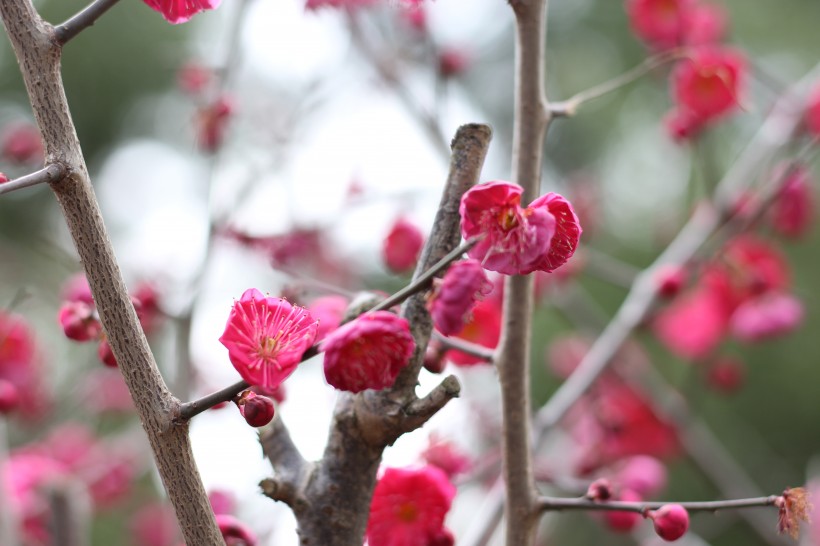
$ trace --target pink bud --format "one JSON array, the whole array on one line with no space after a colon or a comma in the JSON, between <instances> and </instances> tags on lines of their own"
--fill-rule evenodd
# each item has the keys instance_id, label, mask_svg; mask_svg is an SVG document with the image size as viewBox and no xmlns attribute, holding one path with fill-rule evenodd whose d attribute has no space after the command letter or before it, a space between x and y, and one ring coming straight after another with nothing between
<instances>
[{"instance_id":1,"label":"pink bud","mask_svg":"<svg viewBox=\"0 0 820 546\"><path fill-rule=\"evenodd\" d=\"M702 131L705 120L687 109L677 108L668 112L663 119L663 124L668 134L676 143L681 144L687 141L693 140Z\"/></svg>"},{"instance_id":2,"label":"pink bud","mask_svg":"<svg viewBox=\"0 0 820 546\"><path fill-rule=\"evenodd\" d=\"M439 374L443 372L446 366L446 360L444 357L445 351L443 351L441 345L432 339L426 350L423 365L425 369L434 374Z\"/></svg>"},{"instance_id":3,"label":"pink bud","mask_svg":"<svg viewBox=\"0 0 820 546\"><path fill-rule=\"evenodd\" d=\"M203 92L213 78L213 73L208 67L196 62L188 62L179 69L177 76L177 83L180 89L187 94L196 96Z\"/></svg>"},{"instance_id":4,"label":"pink bud","mask_svg":"<svg viewBox=\"0 0 820 546\"><path fill-rule=\"evenodd\" d=\"M17 389L11 382L1 379L0 380L0 414L7 414L14 410L19 405L19 397Z\"/></svg>"},{"instance_id":5,"label":"pink bud","mask_svg":"<svg viewBox=\"0 0 820 546\"><path fill-rule=\"evenodd\" d=\"M109 343L108 343L107 339L102 339L98 347L98 357L102 363L109 367L117 367L118 364Z\"/></svg>"},{"instance_id":6,"label":"pink bud","mask_svg":"<svg viewBox=\"0 0 820 546\"><path fill-rule=\"evenodd\" d=\"M210 104L200 109L197 115L197 133L199 146L203 151L213 153L222 145L227 129L227 124L235 109L231 100L226 96L222 96Z\"/></svg>"},{"instance_id":7,"label":"pink bud","mask_svg":"<svg viewBox=\"0 0 820 546\"><path fill-rule=\"evenodd\" d=\"M382 245L382 257L388 269L396 273L403 273L412 269L415 265L424 242L424 236L418 227L403 218L399 218L392 226Z\"/></svg>"},{"instance_id":8,"label":"pink bud","mask_svg":"<svg viewBox=\"0 0 820 546\"><path fill-rule=\"evenodd\" d=\"M611 482L604 478L600 478L591 483L588 488L585 497L593 501L605 501L610 499L613 495Z\"/></svg>"},{"instance_id":9,"label":"pink bud","mask_svg":"<svg viewBox=\"0 0 820 546\"><path fill-rule=\"evenodd\" d=\"M809 97L805 115L806 125L809 132L816 137L820 137L820 84L816 84Z\"/></svg>"},{"instance_id":10,"label":"pink bud","mask_svg":"<svg viewBox=\"0 0 820 546\"><path fill-rule=\"evenodd\" d=\"M711 363L707 373L707 384L717 391L726 394L730 394L738 390L744 382L746 373L743 362L733 357L722 357Z\"/></svg>"},{"instance_id":11,"label":"pink bud","mask_svg":"<svg viewBox=\"0 0 820 546\"><path fill-rule=\"evenodd\" d=\"M273 401L269 398L264 396L260 396L250 390L246 390L241 395L237 403L240 412L250 426L259 427L266 425L272 420L275 411Z\"/></svg>"},{"instance_id":12,"label":"pink bud","mask_svg":"<svg viewBox=\"0 0 820 546\"><path fill-rule=\"evenodd\" d=\"M89 341L98 338L102 332L102 327L99 321L96 317L93 308L87 304L81 301L68 301L63 303L58 314L58 319L65 335L69 339L81 342Z\"/></svg>"},{"instance_id":13,"label":"pink bud","mask_svg":"<svg viewBox=\"0 0 820 546\"><path fill-rule=\"evenodd\" d=\"M685 534L689 526L689 516L687 510L682 506L678 504L669 504L663 506L657 510L648 512L647 517L653 520L655 531L663 540L671 542L679 539Z\"/></svg>"},{"instance_id":14,"label":"pink bud","mask_svg":"<svg viewBox=\"0 0 820 546\"><path fill-rule=\"evenodd\" d=\"M445 528L442 528L436 532L431 536L425 546L454 546L455 542L455 538L450 530Z\"/></svg>"},{"instance_id":15,"label":"pink bud","mask_svg":"<svg viewBox=\"0 0 820 546\"><path fill-rule=\"evenodd\" d=\"M750 299L741 304L732 314L730 326L733 334L742 341L751 342L778 336L793 331L802 323L804 315L803 305L797 298L789 294L779 293L768 293Z\"/></svg>"},{"instance_id":16,"label":"pink bud","mask_svg":"<svg viewBox=\"0 0 820 546\"><path fill-rule=\"evenodd\" d=\"M666 265L658 269L655 276L658 294L662 297L667 298L673 297L679 293L686 283L687 277L687 272L685 268L675 265Z\"/></svg>"},{"instance_id":17,"label":"pink bud","mask_svg":"<svg viewBox=\"0 0 820 546\"><path fill-rule=\"evenodd\" d=\"M619 511L607 511L604 517L609 528L618 532L630 532L640 522L641 516L637 512ZM638 502L642 501L641 495L629 489L623 489L617 500L627 502Z\"/></svg>"},{"instance_id":18,"label":"pink bud","mask_svg":"<svg viewBox=\"0 0 820 546\"><path fill-rule=\"evenodd\" d=\"M1 172L0 173L0 184L7 182L10 180L6 174Z\"/></svg>"},{"instance_id":19,"label":"pink bud","mask_svg":"<svg viewBox=\"0 0 820 546\"><path fill-rule=\"evenodd\" d=\"M455 48L445 48L440 52L438 61L439 65L439 73L445 78L457 76L464 72L468 67L470 63L469 57L463 50Z\"/></svg>"}]
</instances>

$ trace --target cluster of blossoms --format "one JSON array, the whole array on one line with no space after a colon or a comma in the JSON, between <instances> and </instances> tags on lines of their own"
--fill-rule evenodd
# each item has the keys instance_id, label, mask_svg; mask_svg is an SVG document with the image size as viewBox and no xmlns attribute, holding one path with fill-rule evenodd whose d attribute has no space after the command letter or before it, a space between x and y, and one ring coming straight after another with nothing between
<instances>
[{"instance_id":1,"label":"cluster of blossoms","mask_svg":"<svg viewBox=\"0 0 820 546\"><path fill-rule=\"evenodd\" d=\"M749 233L727 242L718 259L705 265L697 284L677 298L657 315L653 323L655 332L671 351L683 358L702 360L712 355L724 338L730 335L743 342L753 342L789 333L802 323L803 309L799 300L789 293L790 275L788 265L783 256L768 242Z\"/></svg>"},{"instance_id":2,"label":"cluster of blossoms","mask_svg":"<svg viewBox=\"0 0 820 546\"><path fill-rule=\"evenodd\" d=\"M79 342L85 342L94 341L98 342L98 356L101 362L110 367L116 367L117 363L101 325L94 301L86 277L82 274L78 274L67 281L63 289L62 298L63 302L58 312L58 320L65 335L68 339ZM158 295L153 285L149 283L139 283L131 297L131 299L145 333L150 335L156 328L161 315L159 307Z\"/></svg>"},{"instance_id":3,"label":"cluster of blossoms","mask_svg":"<svg viewBox=\"0 0 820 546\"><path fill-rule=\"evenodd\" d=\"M54 430L42 440L11 451L2 468L2 482L7 489L1 493L21 526L20 533L31 544L52 544L49 529L49 502L44 490L49 486L69 481L83 487L91 500L96 511L109 508L122 499L129 493L136 474L135 462L126 447L97 439L85 426L77 424L66 424Z\"/></svg>"},{"instance_id":4,"label":"cluster of blossoms","mask_svg":"<svg viewBox=\"0 0 820 546\"><path fill-rule=\"evenodd\" d=\"M631 26L636 35L653 50L662 51L677 47L686 47L687 57L678 63L671 75L671 88L676 107L665 117L666 128L676 140L684 140L693 138L708 125L728 115L739 107L743 94L747 69L745 58L740 52L720 45L727 25L727 18L723 9L716 5L695 0L627 0L626 7Z\"/></svg>"},{"instance_id":5,"label":"cluster of blossoms","mask_svg":"<svg viewBox=\"0 0 820 546\"><path fill-rule=\"evenodd\" d=\"M379 479L373 494L366 534L369 546L411 546L415 545L436 546L451 546L455 543L453 535L443 524L457 490L450 482L444 472L433 466L417 468L386 468Z\"/></svg>"}]
</instances>

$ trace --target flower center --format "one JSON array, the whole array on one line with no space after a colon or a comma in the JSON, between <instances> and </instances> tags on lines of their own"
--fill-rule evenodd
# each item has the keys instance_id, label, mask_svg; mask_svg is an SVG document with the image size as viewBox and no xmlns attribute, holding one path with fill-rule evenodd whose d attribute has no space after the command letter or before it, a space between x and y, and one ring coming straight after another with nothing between
<instances>
[{"instance_id":1,"label":"flower center","mask_svg":"<svg viewBox=\"0 0 820 546\"><path fill-rule=\"evenodd\" d=\"M407 502L400 505L397 510L397 515L400 520L404 522L413 522L417 520L418 514L418 510L415 504L411 502Z\"/></svg>"}]
</instances>

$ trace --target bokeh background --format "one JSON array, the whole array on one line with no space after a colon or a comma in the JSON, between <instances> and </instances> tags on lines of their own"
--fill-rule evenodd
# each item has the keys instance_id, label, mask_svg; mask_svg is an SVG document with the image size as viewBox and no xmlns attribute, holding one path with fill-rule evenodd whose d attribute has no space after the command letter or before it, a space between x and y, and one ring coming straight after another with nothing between
<instances>
[{"instance_id":1,"label":"bokeh background","mask_svg":"<svg viewBox=\"0 0 820 546\"><path fill-rule=\"evenodd\" d=\"M232 300L250 286L275 294L286 288L321 292L323 282L351 291L370 288L393 291L408 279L388 273L380 261L380 243L393 221L402 214L426 230L430 227L446 173L447 159L414 108L429 113L446 141L463 122L484 122L494 127L494 141L481 179L510 179L514 22L508 5L500 0L437 0L427 3L429 34L423 39L400 18L400 5L390 2L355 13L356 32L370 45L364 49L351 35L351 18L335 9L306 12L300 0L232 0L184 25L170 26L141 2L120 3L65 49L63 74L72 112L117 254L129 282L150 279L160 291L162 308L169 316L151 341L167 380L194 397L238 380L218 340ZM544 190L588 195L595 204L581 245L600 260L595 272L581 268L570 285L602 319L612 315L627 291L611 277L648 265L684 223L693 205L729 166L760 125L776 95L818 63L820 4L812 0L721 1L732 21L728 42L746 52L753 71L743 111L706 134L697 145L679 145L669 138L660 121L671 105L663 69L583 107L575 118L553 123L545 145ZM776 241L793 269L793 290L805 304L806 318L800 330L778 340L751 345L728 344L727 350L746 362L745 386L729 396L710 389L698 366L673 358L646 330L635 335L652 365L678 390L735 461L767 495L806 482L816 470L820 445L818 252L817 229L798 241ZM0 304L27 318L36 332L56 409L35 424L10 418L8 443L13 451L68 420L83 422L100 435L121 439L147 457L135 417L89 412L81 379L100 369L94 348L65 340L56 319L62 284L81 268L49 188L36 187L0 197ZM550 98L564 98L640 64L648 53L630 31L622 2L609 0L552 1L548 29L547 90ZM239 514L269 544L296 545L291 515L257 493L256 482L270 472L251 430L232 407L198 416L191 429L205 485L234 493ZM477 460L490 456L499 407L494 372L488 367L452 370L465 384L464 395L423 429L387 451L388 464L413 464L431 432L450 438ZM320 457L335 393L323 381L320 362L314 358L287 381L288 397L280 410L306 457ZM317 230L339 270L274 271L267 258L223 237L208 238L212 224L259 236L282 234L296 229ZM178 70L193 61L225 72L224 91L235 105L222 146L213 154L198 147L197 112L202 105L178 89ZM158 481L147 464L141 465L133 492L93 518L93 544L127 544L132 538L128 517L158 494ZM533 338L533 397L540 406L560 384L541 357L552 341L575 327L557 293L562 305L543 299ZM582 513L546 517L544 545L632 544L643 537L614 535ZM0 126L32 118L16 63L7 40L0 40ZM692 529L714 546L770 544L733 515L695 515ZM716 499L722 494L683 453L670 461L671 478L663 498L686 500ZM447 525L465 537L487 493L480 483L462 487ZM181 371L177 317L195 297L190 350L194 373ZM36 2L46 20L59 22L83 7L83 1ZM441 76L438 58L444 52L460 55L465 65L451 77ZM374 55L401 83L402 97L374 66ZM16 177L32 168L0 164L0 170ZM755 516L776 526L775 510L757 510ZM429 389L437 378L424 372L421 389ZM622 266L599 264L606 256Z\"/></svg>"}]
</instances>

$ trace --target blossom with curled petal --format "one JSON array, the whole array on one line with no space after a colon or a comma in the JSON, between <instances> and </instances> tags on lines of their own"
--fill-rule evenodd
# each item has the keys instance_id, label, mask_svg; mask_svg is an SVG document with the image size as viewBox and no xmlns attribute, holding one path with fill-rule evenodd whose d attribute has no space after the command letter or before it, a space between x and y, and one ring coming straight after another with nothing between
<instances>
[{"instance_id":1,"label":"blossom with curled petal","mask_svg":"<svg viewBox=\"0 0 820 546\"><path fill-rule=\"evenodd\" d=\"M314 343L319 325L306 309L293 305L282 299L265 296L256 289L248 289L232 307L224 333L218 340L228 349L231 362L244 380L250 384L272 389L277 387L292 374L304 354Z\"/></svg>"},{"instance_id":2,"label":"blossom with curled petal","mask_svg":"<svg viewBox=\"0 0 820 546\"><path fill-rule=\"evenodd\" d=\"M575 251L581 232L580 224L569 202L558 194L550 193L537 199L526 208L520 207L521 187L506 181L493 181L488 183L475 186L466 192L462 198L460 206L462 236L466 239L482 237L468 252L469 257L479 260L486 269L509 275L530 273L537 270L551 271L563 264Z\"/></svg>"},{"instance_id":3,"label":"blossom with curled petal","mask_svg":"<svg viewBox=\"0 0 820 546\"><path fill-rule=\"evenodd\" d=\"M324 373L328 383L338 389L355 393L368 389L382 389L392 386L399 373L407 364L415 348L415 343L409 329L409 324L407 320L387 311L375 311L361 316L328 334L323 342L324 358Z\"/></svg>"},{"instance_id":4,"label":"blossom with curled petal","mask_svg":"<svg viewBox=\"0 0 820 546\"><path fill-rule=\"evenodd\" d=\"M143 0L143 2L156 11L160 12L167 21L172 24L177 24L187 22L194 15L202 11L214 9L220 5L221 0Z\"/></svg>"}]
</instances>

